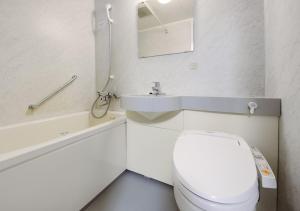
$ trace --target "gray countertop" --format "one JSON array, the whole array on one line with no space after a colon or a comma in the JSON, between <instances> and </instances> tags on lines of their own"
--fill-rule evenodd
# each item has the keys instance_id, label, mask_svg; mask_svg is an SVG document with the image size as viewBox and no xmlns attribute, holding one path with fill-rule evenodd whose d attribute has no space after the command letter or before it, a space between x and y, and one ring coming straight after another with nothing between
<instances>
[{"instance_id":1,"label":"gray countertop","mask_svg":"<svg viewBox=\"0 0 300 211\"><path fill-rule=\"evenodd\" d=\"M211 112L227 113L240 114L244 114L249 115L248 103L253 102L257 103L258 107L255 111L254 115L269 116L281 116L281 99L267 98L263 98L221 97L188 96L150 96L128 95L121 97L121 107L126 110L142 112L163 112L183 110L191 110ZM170 104L168 104L168 100L170 100Z\"/></svg>"}]
</instances>

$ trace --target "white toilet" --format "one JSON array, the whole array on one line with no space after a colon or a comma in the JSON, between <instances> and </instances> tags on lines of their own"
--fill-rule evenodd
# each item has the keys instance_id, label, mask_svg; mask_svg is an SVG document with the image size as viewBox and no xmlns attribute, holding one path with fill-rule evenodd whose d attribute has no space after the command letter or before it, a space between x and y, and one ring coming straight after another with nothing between
<instances>
[{"instance_id":1,"label":"white toilet","mask_svg":"<svg viewBox=\"0 0 300 211\"><path fill-rule=\"evenodd\" d=\"M181 211L252 211L256 210L256 206L259 198L259 192L257 172L255 162L248 144L241 138L237 136L221 133L214 132L188 131L182 134L178 139L175 145L173 157L174 169L174 192L176 201L178 206Z\"/></svg>"}]
</instances>

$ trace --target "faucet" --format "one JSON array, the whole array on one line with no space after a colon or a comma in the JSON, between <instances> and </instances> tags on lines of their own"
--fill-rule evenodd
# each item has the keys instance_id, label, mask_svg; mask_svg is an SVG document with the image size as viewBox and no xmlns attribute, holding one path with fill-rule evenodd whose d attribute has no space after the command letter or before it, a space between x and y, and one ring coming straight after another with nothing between
<instances>
[{"instance_id":1,"label":"faucet","mask_svg":"<svg viewBox=\"0 0 300 211\"><path fill-rule=\"evenodd\" d=\"M159 95L163 95L163 92L162 94L161 89L160 82L154 82L153 81L154 85L152 88L152 92L150 94L158 96Z\"/></svg>"}]
</instances>

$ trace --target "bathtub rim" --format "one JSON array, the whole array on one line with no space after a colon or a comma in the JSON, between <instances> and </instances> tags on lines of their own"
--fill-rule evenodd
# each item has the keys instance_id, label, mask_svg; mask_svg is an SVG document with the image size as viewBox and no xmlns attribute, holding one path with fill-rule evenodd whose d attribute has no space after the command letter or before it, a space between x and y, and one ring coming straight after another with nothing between
<instances>
[{"instance_id":1,"label":"bathtub rim","mask_svg":"<svg viewBox=\"0 0 300 211\"><path fill-rule=\"evenodd\" d=\"M41 123L46 121L50 121L62 119L75 116L79 116L84 114L88 114L91 112L87 111L79 111L81 112L76 112L70 113L63 115L64 114L50 117L46 117L41 119L32 120L18 123L6 125L4 126L0 126L0 131L2 130L11 129L15 127L20 127L25 126L31 124L36 124ZM108 114L117 114L118 117L121 116L125 115L125 112L117 111L109 111Z\"/></svg>"},{"instance_id":2,"label":"bathtub rim","mask_svg":"<svg viewBox=\"0 0 300 211\"><path fill-rule=\"evenodd\" d=\"M73 144L78 143L84 139L95 135L102 132L118 126L126 124L126 116L124 112L110 111L109 114L117 114L116 118L100 124L98 125L92 126L83 130L66 135L62 137L58 137L42 143L16 150L0 155L0 173L4 171L17 166L34 159L55 151ZM22 123L1 127L0 129L10 129L14 127L17 127L30 124L36 124L42 122L53 120L61 119L74 116L86 114L88 115L89 113L88 111L84 111L66 115L48 118L40 120L31 121L26 123Z\"/></svg>"}]
</instances>

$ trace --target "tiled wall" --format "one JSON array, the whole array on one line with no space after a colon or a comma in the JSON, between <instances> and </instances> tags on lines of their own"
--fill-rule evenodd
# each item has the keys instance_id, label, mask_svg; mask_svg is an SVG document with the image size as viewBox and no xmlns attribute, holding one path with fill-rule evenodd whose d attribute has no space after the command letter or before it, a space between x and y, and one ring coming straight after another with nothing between
<instances>
[{"instance_id":1,"label":"tiled wall","mask_svg":"<svg viewBox=\"0 0 300 211\"><path fill-rule=\"evenodd\" d=\"M164 92L168 94L189 95L224 96L264 96L264 31L263 0L228 0L224 1L216 0L196 0L197 4L195 8L195 49L194 53L188 53L140 59L138 58L137 33L137 22L136 7L138 1L134 0L96 0L97 20L97 36L96 40L97 64L98 79L101 83L103 76L103 70L107 70L106 58L107 54L105 50L107 39L107 27L102 22L105 18L105 3L109 2L113 4L112 16L115 20L113 27L113 37L112 70L115 77L114 86L118 94L141 93L146 93L150 91L153 81L160 81Z\"/></svg>"},{"instance_id":2,"label":"tiled wall","mask_svg":"<svg viewBox=\"0 0 300 211\"><path fill-rule=\"evenodd\" d=\"M89 109L95 92L94 71L94 37L92 29L92 13L94 9L94 0L53 0L49 1L29 0L25 1L19 0L0 0L0 112L0 125L5 125L44 117L80 111ZM33 114L29 115L25 113L27 108L28 104L37 102L71 78L72 74L77 74L79 77L76 82L66 89L60 94L52 99Z\"/></svg>"},{"instance_id":3,"label":"tiled wall","mask_svg":"<svg viewBox=\"0 0 300 211\"><path fill-rule=\"evenodd\" d=\"M300 42L300 0L289 0L283 1L275 0L265 0L266 33L266 95L269 97L277 97L282 98L282 115L280 123L279 160L279 211L296 211L300 210L300 203L299 199L300 191L300 113Z\"/></svg>"}]
</instances>

